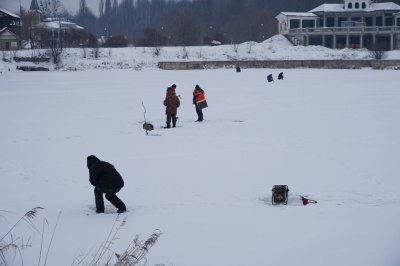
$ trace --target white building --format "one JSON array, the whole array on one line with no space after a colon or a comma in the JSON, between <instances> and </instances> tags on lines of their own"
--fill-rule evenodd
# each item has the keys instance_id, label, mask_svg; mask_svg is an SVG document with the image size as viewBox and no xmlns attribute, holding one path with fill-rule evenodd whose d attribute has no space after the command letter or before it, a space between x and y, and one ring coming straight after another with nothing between
<instances>
[{"instance_id":1,"label":"white building","mask_svg":"<svg viewBox=\"0 0 400 266\"><path fill-rule=\"evenodd\" d=\"M72 29L79 30L83 30L84 28L74 23L62 18L46 18L41 22L34 27L41 28L52 30L59 30L57 29L68 30Z\"/></svg>"},{"instance_id":2,"label":"white building","mask_svg":"<svg viewBox=\"0 0 400 266\"><path fill-rule=\"evenodd\" d=\"M392 2L382 3L375 3L370 0L344 0L342 4L324 4L307 12L282 12L275 17L278 21L278 29L279 33L284 35L296 45L320 45L331 48L362 48L386 50L400 49L400 6Z\"/></svg>"}]
</instances>

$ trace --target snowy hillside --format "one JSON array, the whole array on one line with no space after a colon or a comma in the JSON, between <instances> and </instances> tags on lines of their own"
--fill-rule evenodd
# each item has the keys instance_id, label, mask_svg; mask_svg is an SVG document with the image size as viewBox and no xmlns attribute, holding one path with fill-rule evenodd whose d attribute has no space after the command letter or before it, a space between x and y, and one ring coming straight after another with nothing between
<instances>
[{"instance_id":1,"label":"snowy hillside","mask_svg":"<svg viewBox=\"0 0 400 266\"><path fill-rule=\"evenodd\" d=\"M78 70L101 69L139 69L156 67L158 62L163 61L213 61L236 60L277 60L324 59L328 60L339 59L361 59L359 60L372 59L369 51L365 49L353 50L355 49L330 49L320 46L293 46L286 38L281 35L277 35L261 43L249 42L236 45L209 46L191 47L172 47L150 48L137 47L123 48L101 48L98 59L92 55L93 49L67 49L62 55L61 63L57 68L59 70ZM16 65L33 65L29 63L10 63L0 62L0 71L15 71ZM17 52L17 56L28 57L33 55L37 56L46 53L42 50L38 51L25 50ZM400 59L400 50L392 51L386 53L386 59ZM52 63L40 65L54 70L55 66ZM14 55L11 53L3 53L3 58L9 59Z\"/></svg>"}]
</instances>

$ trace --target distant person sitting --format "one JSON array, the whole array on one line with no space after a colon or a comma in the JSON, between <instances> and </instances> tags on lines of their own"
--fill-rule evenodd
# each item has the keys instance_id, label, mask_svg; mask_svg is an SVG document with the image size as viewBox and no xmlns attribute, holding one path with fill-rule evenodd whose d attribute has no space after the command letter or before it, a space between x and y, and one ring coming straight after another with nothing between
<instances>
[{"instance_id":1,"label":"distant person sitting","mask_svg":"<svg viewBox=\"0 0 400 266\"><path fill-rule=\"evenodd\" d=\"M241 72L241 69L238 65L236 68L236 72Z\"/></svg>"},{"instance_id":2,"label":"distant person sitting","mask_svg":"<svg viewBox=\"0 0 400 266\"><path fill-rule=\"evenodd\" d=\"M284 79L283 74L283 72L281 72L280 74L279 72L278 79L279 80L283 80Z\"/></svg>"},{"instance_id":3,"label":"distant person sitting","mask_svg":"<svg viewBox=\"0 0 400 266\"><path fill-rule=\"evenodd\" d=\"M274 82L272 74L269 74L267 77L268 82Z\"/></svg>"}]
</instances>

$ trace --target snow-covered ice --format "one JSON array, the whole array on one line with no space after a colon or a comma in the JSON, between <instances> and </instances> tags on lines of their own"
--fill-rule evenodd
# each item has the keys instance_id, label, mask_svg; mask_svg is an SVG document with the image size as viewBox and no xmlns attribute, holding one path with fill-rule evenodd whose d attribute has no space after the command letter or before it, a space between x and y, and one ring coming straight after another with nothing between
<instances>
[{"instance_id":1,"label":"snow-covered ice","mask_svg":"<svg viewBox=\"0 0 400 266\"><path fill-rule=\"evenodd\" d=\"M87 156L93 154L113 164L125 179L125 187L118 194L129 209L119 219L127 218L125 229L120 230L112 248L115 252L122 253L137 234L144 240L157 228L163 233L147 255L147 265L188 266L252 265L365 266L400 266L400 178L400 131L399 118L400 108L399 71L392 70L245 69L238 73L233 69L178 71L166 71L147 66L142 69L33 72L4 71L0 76L0 238L26 212L36 206L44 207L33 221L39 231L45 230L43 245L46 251L59 214L59 219L47 260L47 265L71 265L88 253L86 261L108 236L117 216L116 209L106 201L106 214L94 214L93 188L88 181ZM182 97L178 123L181 127L169 130L159 128L165 124L163 100L166 88L177 83L177 93ZM13 230L13 237L31 238L32 247L22 250L24 265L39 265L41 235L25 223L21 223ZM205 122L197 123L191 94L197 83L204 89L209 107L204 110ZM290 188L288 205L272 206L271 201L271 187L278 184L286 184ZM157 128L147 136L142 127L144 119L142 101L147 110L145 119ZM303 206L300 199L302 195L318 201L315 205ZM275 82L267 83L266 75L274 74ZM18 254L11 265L22 265ZM282 70L285 78L282 82L275 79Z\"/></svg>"}]
</instances>

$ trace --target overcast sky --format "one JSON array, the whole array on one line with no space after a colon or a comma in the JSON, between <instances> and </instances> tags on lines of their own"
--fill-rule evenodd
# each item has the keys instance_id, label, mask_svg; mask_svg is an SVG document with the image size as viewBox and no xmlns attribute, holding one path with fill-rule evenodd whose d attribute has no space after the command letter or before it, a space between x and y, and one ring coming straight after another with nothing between
<instances>
[{"instance_id":1,"label":"overcast sky","mask_svg":"<svg viewBox=\"0 0 400 266\"><path fill-rule=\"evenodd\" d=\"M0 8L5 9L19 15L19 4L21 3L22 7L26 10L28 10L30 6L31 0L0 0ZM75 14L79 9L79 0L61 0L61 2L65 9L67 9L70 13ZM86 0L87 5L95 15L98 15L98 12L99 0Z\"/></svg>"}]
</instances>

